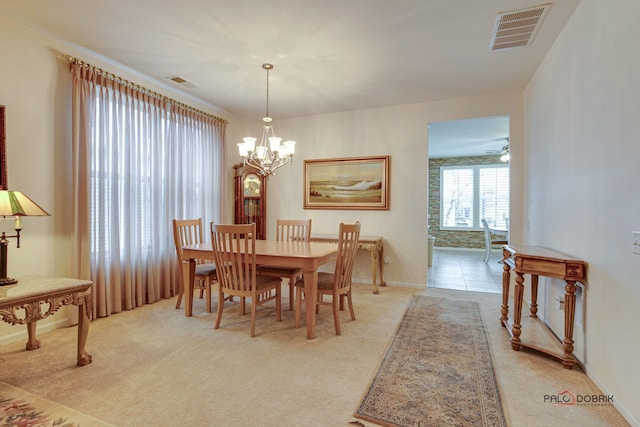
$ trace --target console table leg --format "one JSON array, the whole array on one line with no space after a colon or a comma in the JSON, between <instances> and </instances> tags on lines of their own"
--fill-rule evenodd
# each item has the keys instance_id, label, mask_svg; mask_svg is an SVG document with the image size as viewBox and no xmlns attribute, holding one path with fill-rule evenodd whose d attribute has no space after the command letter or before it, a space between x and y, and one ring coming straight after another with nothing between
<instances>
[{"instance_id":1,"label":"console table leg","mask_svg":"<svg viewBox=\"0 0 640 427\"><path fill-rule=\"evenodd\" d=\"M500 322L503 327L506 327L508 323L508 312L509 310L508 303L510 287L510 267L508 263L504 261L503 265L502 288L502 298L501 313Z\"/></svg>"},{"instance_id":2,"label":"console table leg","mask_svg":"<svg viewBox=\"0 0 640 427\"><path fill-rule=\"evenodd\" d=\"M538 304L537 305L538 287L538 282L539 276L535 274L531 274L531 293L530 316L533 318L537 318Z\"/></svg>"},{"instance_id":3,"label":"console table leg","mask_svg":"<svg viewBox=\"0 0 640 427\"><path fill-rule=\"evenodd\" d=\"M88 335L90 321L89 316L88 301L85 300L84 304L78 306L79 313L78 326L77 355L77 366L84 366L92 363L92 356L85 351L85 347Z\"/></svg>"},{"instance_id":4,"label":"console table leg","mask_svg":"<svg viewBox=\"0 0 640 427\"><path fill-rule=\"evenodd\" d=\"M520 338L521 332L521 317L523 301L524 285L524 277L523 273L516 272L514 299L514 321L512 331L511 345L513 350L520 350L521 346L521 342Z\"/></svg>"},{"instance_id":5,"label":"console table leg","mask_svg":"<svg viewBox=\"0 0 640 427\"><path fill-rule=\"evenodd\" d=\"M562 366L570 370L576 362L573 356L574 345L573 334L575 311L575 303L576 299L575 294L576 288L575 281L567 281L565 288L565 323L564 327L565 331L565 337L563 341L563 345Z\"/></svg>"},{"instance_id":6,"label":"console table leg","mask_svg":"<svg viewBox=\"0 0 640 427\"><path fill-rule=\"evenodd\" d=\"M380 286L382 287L386 286L386 284L384 280L384 246L381 241L379 245L378 254L378 261L380 276Z\"/></svg>"},{"instance_id":7,"label":"console table leg","mask_svg":"<svg viewBox=\"0 0 640 427\"><path fill-rule=\"evenodd\" d=\"M36 337L36 330L37 322L33 321L27 323L28 339L26 346L26 350L30 351L40 348L40 341Z\"/></svg>"},{"instance_id":8,"label":"console table leg","mask_svg":"<svg viewBox=\"0 0 640 427\"><path fill-rule=\"evenodd\" d=\"M378 288L377 287L377 279L376 275L377 271L377 265L378 253L375 247L370 250L371 254L372 272L372 290L373 294L378 294L379 292Z\"/></svg>"}]
</instances>

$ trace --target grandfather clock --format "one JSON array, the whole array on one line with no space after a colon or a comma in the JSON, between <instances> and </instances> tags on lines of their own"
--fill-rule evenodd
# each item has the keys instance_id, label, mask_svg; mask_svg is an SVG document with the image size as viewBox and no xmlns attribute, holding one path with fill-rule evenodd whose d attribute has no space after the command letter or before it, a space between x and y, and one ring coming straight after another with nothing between
<instances>
[{"instance_id":1,"label":"grandfather clock","mask_svg":"<svg viewBox=\"0 0 640 427\"><path fill-rule=\"evenodd\" d=\"M234 222L237 224L245 224L256 223L256 227L257 239L266 239L266 178L258 173L258 169L248 165L238 164L233 166L234 170L235 188L235 217Z\"/></svg>"}]
</instances>

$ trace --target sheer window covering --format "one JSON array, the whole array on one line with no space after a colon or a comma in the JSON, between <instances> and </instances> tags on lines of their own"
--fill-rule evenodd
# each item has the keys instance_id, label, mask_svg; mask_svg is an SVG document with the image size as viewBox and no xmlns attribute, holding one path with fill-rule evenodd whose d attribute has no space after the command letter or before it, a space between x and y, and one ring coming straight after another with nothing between
<instances>
[{"instance_id":1,"label":"sheer window covering","mask_svg":"<svg viewBox=\"0 0 640 427\"><path fill-rule=\"evenodd\" d=\"M225 195L224 172L226 122L158 96L83 63L71 62L73 79L72 92L74 216L74 257L77 277L90 278L93 282L93 317L102 317L175 295L178 289L178 269L170 222L174 218L203 218L205 222L221 220Z\"/></svg>"}]
</instances>

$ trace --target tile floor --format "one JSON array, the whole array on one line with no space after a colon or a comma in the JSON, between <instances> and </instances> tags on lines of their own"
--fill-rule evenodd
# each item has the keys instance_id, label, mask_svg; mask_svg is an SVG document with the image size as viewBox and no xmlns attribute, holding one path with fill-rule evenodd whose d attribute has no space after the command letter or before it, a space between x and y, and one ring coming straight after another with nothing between
<instances>
[{"instance_id":1,"label":"tile floor","mask_svg":"<svg viewBox=\"0 0 640 427\"><path fill-rule=\"evenodd\" d=\"M502 293L502 280L503 264L498 262L501 257L499 250L492 251L488 264L483 263L484 251L464 249L446 248L434 248L432 266L428 268L428 287L454 289L479 292Z\"/></svg>"}]
</instances>

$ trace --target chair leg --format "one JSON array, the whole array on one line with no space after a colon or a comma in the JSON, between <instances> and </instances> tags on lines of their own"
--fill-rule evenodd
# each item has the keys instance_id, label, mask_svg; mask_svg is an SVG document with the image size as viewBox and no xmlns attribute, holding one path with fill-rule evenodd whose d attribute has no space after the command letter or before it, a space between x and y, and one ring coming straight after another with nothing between
<instances>
[{"instance_id":1,"label":"chair leg","mask_svg":"<svg viewBox=\"0 0 640 427\"><path fill-rule=\"evenodd\" d=\"M246 297L240 297L240 311L241 315L245 315L246 313Z\"/></svg>"},{"instance_id":2,"label":"chair leg","mask_svg":"<svg viewBox=\"0 0 640 427\"><path fill-rule=\"evenodd\" d=\"M212 287L211 281L208 277L205 282L205 289L206 303L206 307L207 313L211 313L212 311L212 307L211 296L212 298L211 285Z\"/></svg>"},{"instance_id":3,"label":"chair leg","mask_svg":"<svg viewBox=\"0 0 640 427\"><path fill-rule=\"evenodd\" d=\"M335 296L332 299L332 305L334 320L335 325L336 335L341 335L340 323L339 318L339 297Z\"/></svg>"},{"instance_id":4,"label":"chair leg","mask_svg":"<svg viewBox=\"0 0 640 427\"><path fill-rule=\"evenodd\" d=\"M490 255L490 250L491 250L489 246L488 245L485 249L485 253L484 260L483 258L484 263L488 263L488 262Z\"/></svg>"},{"instance_id":5,"label":"chair leg","mask_svg":"<svg viewBox=\"0 0 640 427\"><path fill-rule=\"evenodd\" d=\"M289 309L290 311L294 309L293 307L294 301L294 290L297 277L295 276L290 276L289 279Z\"/></svg>"},{"instance_id":6,"label":"chair leg","mask_svg":"<svg viewBox=\"0 0 640 427\"><path fill-rule=\"evenodd\" d=\"M299 288L296 292L295 299L295 328L299 328L300 326L301 309L301 305L303 289Z\"/></svg>"},{"instance_id":7,"label":"chair leg","mask_svg":"<svg viewBox=\"0 0 640 427\"><path fill-rule=\"evenodd\" d=\"M180 280L178 292L177 296L178 296L175 309L180 309L181 304L183 296L184 290L183 284L182 280Z\"/></svg>"},{"instance_id":8,"label":"chair leg","mask_svg":"<svg viewBox=\"0 0 640 427\"><path fill-rule=\"evenodd\" d=\"M221 287L219 287L218 294L218 304L216 318L214 329L219 329L220 324L221 320L224 302L224 294Z\"/></svg>"},{"instance_id":9,"label":"chair leg","mask_svg":"<svg viewBox=\"0 0 640 427\"><path fill-rule=\"evenodd\" d=\"M349 291L346 296L347 296L347 300L351 316L351 320L356 320L355 314L352 301L352 294L350 289Z\"/></svg>"},{"instance_id":10,"label":"chair leg","mask_svg":"<svg viewBox=\"0 0 640 427\"><path fill-rule=\"evenodd\" d=\"M281 283L276 289L276 321L281 321ZM290 305L291 303L291 298L290 300Z\"/></svg>"},{"instance_id":11,"label":"chair leg","mask_svg":"<svg viewBox=\"0 0 640 427\"><path fill-rule=\"evenodd\" d=\"M256 313L256 309L257 305L255 299L252 299L251 310L251 331L250 335L251 337L255 337L255 333Z\"/></svg>"}]
</instances>

